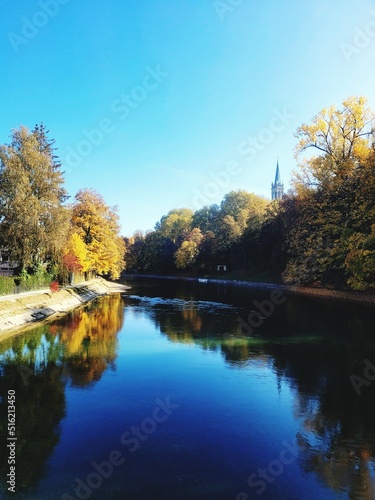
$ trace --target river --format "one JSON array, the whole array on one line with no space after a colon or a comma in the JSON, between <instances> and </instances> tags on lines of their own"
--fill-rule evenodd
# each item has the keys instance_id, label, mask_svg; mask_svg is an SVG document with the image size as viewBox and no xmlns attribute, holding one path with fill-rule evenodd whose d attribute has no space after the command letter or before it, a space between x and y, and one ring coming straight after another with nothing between
<instances>
[{"instance_id":1,"label":"river","mask_svg":"<svg viewBox=\"0 0 375 500\"><path fill-rule=\"evenodd\" d=\"M290 294L278 290L178 281L140 279L128 282L131 288L127 293L103 297L63 318L0 342L0 431L1 435L0 472L2 498L38 499L223 500L375 499L375 367L374 308L368 305ZM15 437L9 437L8 394L15 395ZM11 458L15 460L16 495L7 492ZM9 443L14 443L15 455L10 456Z\"/></svg>"}]
</instances>

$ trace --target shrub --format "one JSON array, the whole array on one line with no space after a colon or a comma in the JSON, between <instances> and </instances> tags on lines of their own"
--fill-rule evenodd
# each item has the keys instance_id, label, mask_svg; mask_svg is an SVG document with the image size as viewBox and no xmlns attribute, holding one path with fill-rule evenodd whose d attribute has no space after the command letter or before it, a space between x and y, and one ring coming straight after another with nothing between
<instances>
[{"instance_id":1,"label":"shrub","mask_svg":"<svg viewBox=\"0 0 375 500\"><path fill-rule=\"evenodd\" d=\"M26 270L22 270L19 276L18 275L19 287L18 292L23 292L45 288L49 287L52 280L52 276L45 272L38 272L35 274L28 274Z\"/></svg>"},{"instance_id":2,"label":"shrub","mask_svg":"<svg viewBox=\"0 0 375 500\"><path fill-rule=\"evenodd\" d=\"M15 284L14 279L11 277L4 277L0 276L0 295L14 294Z\"/></svg>"},{"instance_id":3,"label":"shrub","mask_svg":"<svg viewBox=\"0 0 375 500\"><path fill-rule=\"evenodd\" d=\"M52 281L50 284L50 289L52 293L52 294L59 291L59 283L56 281Z\"/></svg>"}]
</instances>

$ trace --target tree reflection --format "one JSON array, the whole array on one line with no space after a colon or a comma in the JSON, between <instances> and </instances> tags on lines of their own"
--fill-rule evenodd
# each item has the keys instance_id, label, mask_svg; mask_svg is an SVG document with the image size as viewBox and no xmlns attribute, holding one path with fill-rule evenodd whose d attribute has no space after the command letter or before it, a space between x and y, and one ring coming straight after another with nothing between
<instances>
[{"instance_id":1,"label":"tree reflection","mask_svg":"<svg viewBox=\"0 0 375 500\"><path fill-rule=\"evenodd\" d=\"M83 387L99 380L108 367L114 370L118 344L117 335L123 325L124 307L122 297L118 294L101 298L101 300L82 309L74 311L70 314L68 320L64 319L54 325L56 333L64 346L65 374L70 379L73 386Z\"/></svg>"},{"instance_id":2,"label":"tree reflection","mask_svg":"<svg viewBox=\"0 0 375 500\"><path fill-rule=\"evenodd\" d=\"M232 307L213 315L211 309L198 306L192 302L185 308L178 309L160 306L156 309L147 309L146 313L159 329L171 342L192 343L199 345L203 350L220 351L227 363L234 366L244 366L252 359L258 359L265 354L263 347L268 341L258 336L244 336L238 327L238 313Z\"/></svg>"},{"instance_id":3,"label":"tree reflection","mask_svg":"<svg viewBox=\"0 0 375 500\"><path fill-rule=\"evenodd\" d=\"M375 343L370 334L372 322L370 314L348 314L344 303L340 308L320 307L320 302L316 303L317 313L314 317L301 303L291 301L250 336L243 335L238 326L236 311L221 314L220 310L213 312L197 303L190 301L178 308L160 304L155 307L144 308L146 313L160 330L172 342L193 343L206 350L220 351L226 362L232 366L240 368L253 361L265 363L273 369L277 377L278 388L282 390L282 382L290 387L294 395L295 417L302 422L298 435L301 467L307 472L313 473L330 488L338 493L347 492L349 498L360 498L367 500L375 498L375 382L368 386L364 386L362 395L358 397L350 381L351 374L363 374L363 359L372 359L375 365Z\"/></svg>"},{"instance_id":4,"label":"tree reflection","mask_svg":"<svg viewBox=\"0 0 375 500\"><path fill-rule=\"evenodd\" d=\"M74 311L53 323L42 326L6 340L0 343L0 393L5 397L9 389L15 390L16 396L17 450L17 491L34 489L45 474L48 460L59 441L59 424L65 413L65 386L69 381L74 386L83 387L100 379L105 370L109 367L114 370L117 347L117 334L122 327L124 312L123 302L120 295L107 296L79 310ZM0 433L2 444L2 449L6 451L7 425L7 407L5 399L0 406ZM0 468L2 487L6 491L6 475L9 471L6 452L0 455Z\"/></svg>"},{"instance_id":5,"label":"tree reflection","mask_svg":"<svg viewBox=\"0 0 375 500\"><path fill-rule=\"evenodd\" d=\"M309 383L303 375L303 371L299 369L299 375L293 377L292 384L296 391L295 408L296 416L303 419L303 425L299 437L299 443L302 451L301 464L306 471L316 473L318 477L336 492L348 491L348 498L375 499L375 438L374 433L375 411L373 403L375 395L375 386L365 387L360 397L356 394L350 380L352 369L352 357L345 347L335 346L335 350L326 347L326 354L320 353L320 361L308 362L304 371L309 373ZM374 352L370 342L360 356L363 358ZM354 342L353 347L354 353L358 352L358 347Z\"/></svg>"},{"instance_id":6,"label":"tree reflection","mask_svg":"<svg viewBox=\"0 0 375 500\"><path fill-rule=\"evenodd\" d=\"M0 344L1 364L0 392L4 397L4 402L0 406L0 431L3 451L7 449L7 410L6 397L8 390L13 389L16 395L16 412L17 462L16 477L17 491L35 488L40 479L45 474L46 464L59 440L59 434L58 425L65 413L65 405L64 384L62 376L62 366L56 362L61 352L61 346L52 342L48 330L48 325L34 331L7 341ZM9 466L7 462L8 454L4 452L0 456L0 469L2 485L6 491L6 475L9 471Z\"/></svg>"}]
</instances>

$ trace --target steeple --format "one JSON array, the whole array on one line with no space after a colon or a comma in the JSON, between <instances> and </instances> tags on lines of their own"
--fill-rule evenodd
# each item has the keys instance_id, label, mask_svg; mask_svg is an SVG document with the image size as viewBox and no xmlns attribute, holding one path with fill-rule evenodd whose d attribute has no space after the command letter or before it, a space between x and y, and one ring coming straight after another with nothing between
<instances>
[{"instance_id":1,"label":"steeple","mask_svg":"<svg viewBox=\"0 0 375 500\"><path fill-rule=\"evenodd\" d=\"M276 174L275 175L275 182L271 184L271 192L272 200L278 199L282 199L282 198L284 194L284 186L281 180L279 165L279 162L277 158Z\"/></svg>"},{"instance_id":2,"label":"steeple","mask_svg":"<svg viewBox=\"0 0 375 500\"><path fill-rule=\"evenodd\" d=\"M276 174L275 177L275 184L281 183L280 174L279 165L279 161L277 160Z\"/></svg>"}]
</instances>

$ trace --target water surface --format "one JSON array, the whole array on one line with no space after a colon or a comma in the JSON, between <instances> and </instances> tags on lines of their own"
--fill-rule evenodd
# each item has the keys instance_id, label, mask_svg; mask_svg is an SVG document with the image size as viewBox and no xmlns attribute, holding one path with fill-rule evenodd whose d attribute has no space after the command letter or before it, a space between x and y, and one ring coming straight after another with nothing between
<instances>
[{"instance_id":1,"label":"water surface","mask_svg":"<svg viewBox=\"0 0 375 500\"><path fill-rule=\"evenodd\" d=\"M126 296L105 297L59 320L0 343L1 392L0 417L1 447L6 451L6 394L9 389L15 390L17 409L17 498L34 499L86 498L99 499L274 499L375 499L375 382L375 374L365 363L375 363L375 345L373 331L373 308L356 304L279 294L279 304L269 307L272 290L250 289L230 286L158 280L130 282L131 288ZM0 473L2 493L6 498L7 455L3 451L0 455Z\"/></svg>"}]
</instances>

